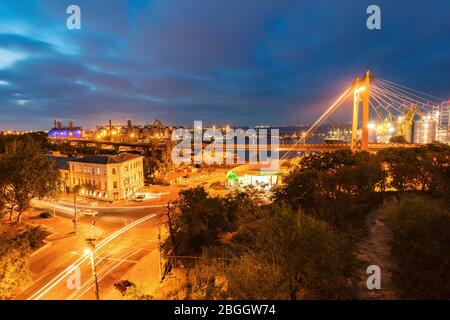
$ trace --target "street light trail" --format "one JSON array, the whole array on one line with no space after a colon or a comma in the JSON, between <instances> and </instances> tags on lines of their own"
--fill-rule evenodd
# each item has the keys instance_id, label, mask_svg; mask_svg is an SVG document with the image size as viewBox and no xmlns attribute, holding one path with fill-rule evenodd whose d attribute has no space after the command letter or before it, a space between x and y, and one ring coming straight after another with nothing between
<instances>
[{"instance_id":1,"label":"street light trail","mask_svg":"<svg viewBox=\"0 0 450 320\"><path fill-rule=\"evenodd\" d=\"M26 300L38 300L41 298L58 284L68 275L69 271L73 270L71 267L70 270L67 268L56 276L40 289ZM125 232L139 224L152 218L156 216L156 214L153 214L146 216L137 220L122 228L114 232L101 241L98 245L94 251L95 252L100 249L105 245ZM78 258L72 266L78 267L88 259L87 257L83 256Z\"/></svg>"},{"instance_id":2,"label":"street light trail","mask_svg":"<svg viewBox=\"0 0 450 320\"><path fill-rule=\"evenodd\" d=\"M113 211L116 210L122 210L131 209L136 210L147 209L167 207L167 204L141 205L143 206L110 206L112 207L104 206L96 206L77 204L77 207L82 208L93 209ZM37 204L49 208L55 208L65 212L74 213L74 209L72 204L68 202L59 202L66 205L57 204L50 202L42 200L37 199L33 199L31 204Z\"/></svg>"},{"instance_id":3,"label":"street light trail","mask_svg":"<svg viewBox=\"0 0 450 320\"><path fill-rule=\"evenodd\" d=\"M138 253L143 250L138 249L134 250L132 249L124 253L118 258L120 260L114 262L109 265L104 269L99 272L100 274L98 281L99 282L116 269L124 262L129 258L134 255ZM90 290L91 290L94 285L91 280L90 282L88 282L84 283L82 287L76 291L68 298L65 300L71 300L73 299L78 300ZM80 290L82 290L85 286L89 286L80 294L78 294ZM102 259L105 260L106 258Z\"/></svg>"}]
</instances>

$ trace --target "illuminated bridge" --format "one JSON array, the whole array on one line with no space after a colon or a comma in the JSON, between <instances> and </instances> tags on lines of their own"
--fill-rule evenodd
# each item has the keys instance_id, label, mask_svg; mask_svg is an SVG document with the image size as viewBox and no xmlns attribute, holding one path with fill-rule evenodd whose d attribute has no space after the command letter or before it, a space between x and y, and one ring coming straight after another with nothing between
<instances>
[{"instance_id":1,"label":"illuminated bridge","mask_svg":"<svg viewBox=\"0 0 450 320\"><path fill-rule=\"evenodd\" d=\"M450 104L442 99L374 76L368 70L362 78L355 78L354 82L347 88L292 146L281 146L280 150L293 151L321 151L343 149L374 151L389 147L413 147L419 144L430 143L434 141L438 141L446 143L450 143ZM349 97L353 98L351 137L348 144L326 145L317 145L305 144L308 138L338 110ZM287 152L281 159L287 158L291 152ZM402 143L390 143L397 141ZM397 139L392 141L393 136Z\"/></svg>"},{"instance_id":2,"label":"illuminated bridge","mask_svg":"<svg viewBox=\"0 0 450 320\"><path fill-rule=\"evenodd\" d=\"M381 149L389 147L414 147L418 145L435 141L450 142L450 104L442 99L374 76L368 70L362 78L356 78L308 129L292 144L281 144L278 149L283 155L281 159L287 159L294 152L319 152L343 149L350 149L354 151L363 150L376 152ZM352 122L347 145L343 143L331 144L306 144L307 139L320 127L327 122L330 117L352 96ZM131 148L143 151L160 147L168 143L168 140L159 140L152 143L124 142L77 138L67 138L65 139L52 139L53 143L70 145L79 148L90 146L98 148L109 146L119 151L121 147ZM236 145L236 150L254 150L259 146L250 144ZM203 147L208 144L204 142Z\"/></svg>"}]
</instances>

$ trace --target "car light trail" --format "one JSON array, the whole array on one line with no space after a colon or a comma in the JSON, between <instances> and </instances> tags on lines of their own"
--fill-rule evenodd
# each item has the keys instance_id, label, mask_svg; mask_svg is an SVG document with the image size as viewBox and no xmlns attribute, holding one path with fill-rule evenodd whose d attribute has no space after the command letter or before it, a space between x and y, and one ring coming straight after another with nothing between
<instances>
[{"instance_id":1,"label":"car light trail","mask_svg":"<svg viewBox=\"0 0 450 320\"><path fill-rule=\"evenodd\" d=\"M98 282L99 282L103 279L110 273L116 269L124 262L129 258L143 250L139 249L132 249L124 253L119 257L119 261L114 264L115 263L113 263L100 272L100 277L99 275ZM79 299L90 290L91 290L94 284L90 281L91 282L85 282L81 288L77 290L70 296L65 300L70 300L74 299L77 300ZM79 294L78 295L79 291L83 289L86 286L88 286L84 291ZM78 294L76 298L75 296ZM105 260L106 258L102 259Z\"/></svg>"},{"instance_id":2,"label":"car light trail","mask_svg":"<svg viewBox=\"0 0 450 320\"><path fill-rule=\"evenodd\" d=\"M69 271L74 269L70 268L67 268L56 276L40 289L26 300L38 300L41 298L51 290L67 276ZM108 236L100 242L94 251L95 252L100 249L105 245L125 232L139 224L152 218L156 216L156 214L152 214L139 219L120 229ZM87 257L83 256L78 258L72 266L78 267L88 259Z\"/></svg>"}]
</instances>

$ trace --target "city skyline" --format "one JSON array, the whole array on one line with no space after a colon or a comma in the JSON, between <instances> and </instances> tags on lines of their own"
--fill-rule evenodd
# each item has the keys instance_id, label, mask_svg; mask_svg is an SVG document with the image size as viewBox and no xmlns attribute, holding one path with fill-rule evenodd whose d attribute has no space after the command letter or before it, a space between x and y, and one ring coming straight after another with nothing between
<instances>
[{"instance_id":1,"label":"city skyline","mask_svg":"<svg viewBox=\"0 0 450 320\"><path fill-rule=\"evenodd\" d=\"M202 120L206 123L232 123L236 125L293 125L312 122L354 77L369 68L377 75L448 100L445 84L450 81L448 50L450 46L447 36L450 30L450 25L447 21L448 3L441 1L416 5L403 1L378 3L383 9L382 30L370 30L366 28L368 2L340 4L320 3L275 3L271 1L238 3L230 2L191 4L185 1L156 1L112 2L109 9L91 2L80 1L82 27L79 31L66 29L66 8L70 3L63 1L48 1L41 3L25 1L19 3L1 3L0 50L2 54L0 61L0 130L49 129L54 119L73 120L80 125L88 128L107 121L122 122L129 118L142 123L158 118L169 125L189 125L195 120Z\"/></svg>"},{"instance_id":2,"label":"city skyline","mask_svg":"<svg viewBox=\"0 0 450 320\"><path fill-rule=\"evenodd\" d=\"M123 301L139 300L145 309L175 318L267 317L279 319L304 311L304 301L413 300L445 300L450 301L450 45L450 0L407 1L331 0L78 0L0 1L0 300Z\"/></svg>"}]
</instances>

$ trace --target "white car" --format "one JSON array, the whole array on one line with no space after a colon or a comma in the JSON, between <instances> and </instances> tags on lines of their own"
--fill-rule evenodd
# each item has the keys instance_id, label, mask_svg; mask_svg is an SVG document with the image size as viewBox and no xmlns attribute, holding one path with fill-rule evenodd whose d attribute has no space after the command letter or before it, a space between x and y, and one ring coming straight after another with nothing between
<instances>
[{"instance_id":1,"label":"white car","mask_svg":"<svg viewBox=\"0 0 450 320\"><path fill-rule=\"evenodd\" d=\"M95 216L99 213L97 211L89 209L87 209L80 212L84 215L91 216Z\"/></svg>"},{"instance_id":2,"label":"white car","mask_svg":"<svg viewBox=\"0 0 450 320\"><path fill-rule=\"evenodd\" d=\"M146 199L145 195L138 195L130 200L138 202L142 202Z\"/></svg>"}]
</instances>

